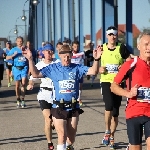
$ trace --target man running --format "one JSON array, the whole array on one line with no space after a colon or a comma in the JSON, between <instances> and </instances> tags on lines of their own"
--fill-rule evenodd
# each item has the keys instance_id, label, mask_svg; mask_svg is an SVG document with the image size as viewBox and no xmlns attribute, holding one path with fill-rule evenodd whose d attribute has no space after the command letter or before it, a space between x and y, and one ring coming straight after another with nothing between
<instances>
[{"instance_id":1,"label":"man running","mask_svg":"<svg viewBox=\"0 0 150 150\"><path fill-rule=\"evenodd\" d=\"M93 59L93 54L94 44L93 43L89 43L90 49L85 52L85 55L87 59L87 66L90 67L93 65L94 57ZM87 76L87 80L90 80L90 77L92 78L91 83L91 87L93 87L94 79L95 81L95 76L92 75L92 76Z\"/></svg>"},{"instance_id":2,"label":"man running","mask_svg":"<svg viewBox=\"0 0 150 150\"><path fill-rule=\"evenodd\" d=\"M130 53L127 49L125 45L117 42L117 31L116 27L112 26L108 27L108 28L106 32L106 36L108 40L108 43L105 43L101 46L103 46L103 53L101 57L101 66L99 70L101 74L100 79L102 90L103 100L105 104L105 132L104 136L102 140L102 144L107 145L111 144L110 145L110 149L115 149L116 145L114 143L114 135L118 124L119 108L121 104L122 97L114 94L110 90L111 83L112 83L114 78L118 72L118 71L120 67L123 63L125 59L129 59L130 57Z\"/></svg>"},{"instance_id":3,"label":"man running","mask_svg":"<svg viewBox=\"0 0 150 150\"><path fill-rule=\"evenodd\" d=\"M84 52L79 52L79 42L78 41L74 41L72 44L72 49L73 55L72 56L71 63L78 64L84 65L82 64L86 65L85 54ZM78 99L81 104L82 104L81 98L82 90L83 81L83 77L82 77L79 82L80 83L79 86L79 98Z\"/></svg>"},{"instance_id":4,"label":"man running","mask_svg":"<svg viewBox=\"0 0 150 150\"><path fill-rule=\"evenodd\" d=\"M11 85L12 80L13 81L12 69L13 63L13 59L8 59L10 60L4 59L5 61L6 72L8 83L8 87L12 86ZM11 42L9 41L7 42L6 43L6 48L3 49L5 53L5 59L11 49Z\"/></svg>"},{"instance_id":5,"label":"man running","mask_svg":"<svg viewBox=\"0 0 150 150\"><path fill-rule=\"evenodd\" d=\"M53 83L51 79L49 78L40 78L41 80L40 89L38 93L37 98L40 104L41 109L45 120L45 134L47 139L48 145L48 150L53 150L54 148L52 141L52 129L51 124L52 122L50 118L49 117L51 114L50 110L51 110L53 102L54 98L55 100L55 95ZM40 70L45 67L49 65L49 64L56 63L59 61L53 61L53 58L52 58L54 50L53 46L50 44L46 44L43 48L44 59L36 64L37 69ZM29 85L27 87L28 90L32 90L34 85L34 82L39 79L37 78L33 78L31 74L29 81Z\"/></svg>"},{"instance_id":6,"label":"man running","mask_svg":"<svg viewBox=\"0 0 150 150\"><path fill-rule=\"evenodd\" d=\"M79 114L82 113L81 109L79 108L79 104L77 100L79 93L79 81L85 73L87 75L93 74L93 75L97 73L99 64L99 59L101 55L102 52L100 47L93 51L94 62L92 67L88 68L87 66L80 65L71 63L72 54L72 50L70 49L69 45L63 45L61 49L60 51L59 49L59 55L61 62L59 63L54 63L38 71L34 64L31 52L28 50L24 51L24 55L29 61L29 66L31 70L33 77L38 78L46 77L51 78L54 84L56 100L54 102L53 100L53 105L51 111L56 131L58 135L58 141L57 150L66 150L66 145L68 150L73 150L72 145L74 143L77 129L77 126L79 118Z\"/></svg>"},{"instance_id":7,"label":"man running","mask_svg":"<svg viewBox=\"0 0 150 150\"><path fill-rule=\"evenodd\" d=\"M17 100L17 108L19 108L21 106L23 108L25 107L25 103L24 99L25 97L26 85L28 74L28 68L29 70L28 64L28 60L22 55L23 49L24 51L23 43L23 39L22 37L18 37L17 36L16 41L17 46L11 49L6 57L7 60L12 60L13 58L14 62L13 67L12 66L12 71L14 78L16 86L15 88ZM21 84L21 89L20 87ZM21 95L20 93L21 91Z\"/></svg>"},{"instance_id":8,"label":"man running","mask_svg":"<svg viewBox=\"0 0 150 150\"><path fill-rule=\"evenodd\" d=\"M3 79L4 69L4 62L5 54L4 50L0 48L0 88L2 85L2 83L1 83Z\"/></svg>"},{"instance_id":9,"label":"man running","mask_svg":"<svg viewBox=\"0 0 150 150\"><path fill-rule=\"evenodd\" d=\"M142 150L142 144L143 126L144 124L144 130L145 138L147 146L147 150L150 150L150 129L149 131L150 123L150 92L150 33L148 32L144 32L139 35L139 39L137 45L137 47L140 52L140 53L139 57L137 57L129 61L124 63L119 71L112 84L111 87L112 92L113 92L118 95L127 97L128 99L126 109L126 114L127 132L129 140L130 145L129 148L131 150ZM124 80L126 80L127 88L128 89L123 89L120 87L120 83Z\"/></svg>"}]
</instances>

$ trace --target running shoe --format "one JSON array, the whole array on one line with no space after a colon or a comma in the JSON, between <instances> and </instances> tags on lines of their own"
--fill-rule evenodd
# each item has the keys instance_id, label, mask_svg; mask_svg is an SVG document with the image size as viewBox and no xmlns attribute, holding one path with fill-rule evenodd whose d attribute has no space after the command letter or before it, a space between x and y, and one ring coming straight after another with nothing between
<instances>
[{"instance_id":1,"label":"running shoe","mask_svg":"<svg viewBox=\"0 0 150 150\"><path fill-rule=\"evenodd\" d=\"M102 144L108 146L110 142L110 131L106 131L104 136L102 140Z\"/></svg>"},{"instance_id":2,"label":"running shoe","mask_svg":"<svg viewBox=\"0 0 150 150\"><path fill-rule=\"evenodd\" d=\"M17 107L18 109L21 105L19 100L17 100Z\"/></svg>"},{"instance_id":3,"label":"running shoe","mask_svg":"<svg viewBox=\"0 0 150 150\"><path fill-rule=\"evenodd\" d=\"M12 82L13 81L13 77L10 77L10 81Z\"/></svg>"},{"instance_id":4,"label":"running shoe","mask_svg":"<svg viewBox=\"0 0 150 150\"><path fill-rule=\"evenodd\" d=\"M8 83L8 87L12 86L11 85L11 83Z\"/></svg>"},{"instance_id":5,"label":"running shoe","mask_svg":"<svg viewBox=\"0 0 150 150\"><path fill-rule=\"evenodd\" d=\"M48 147L48 150L54 150L54 146L52 145Z\"/></svg>"},{"instance_id":6,"label":"running shoe","mask_svg":"<svg viewBox=\"0 0 150 150\"><path fill-rule=\"evenodd\" d=\"M21 101L21 106L23 109L26 105L25 106L25 101Z\"/></svg>"},{"instance_id":7,"label":"running shoe","mask_svg":"<svg viewBox=\"0 0 150 150\"><path fill-rule=\"evenodd\" d=\"M110 149L113 150L117 149L117 146L114 142L114 137L110 137L109 139L110 143Z\"/></svg>"},{"instance_id":8,"label":"running shoe","mask_svg":"<svg viewBox=\"0 0 150 150\"><path fill-rule=\"evenodd\" d=\"M74 150L73 146L71 145L70 145L66 147L66 150Z\"/></svg>"}]
</instances>

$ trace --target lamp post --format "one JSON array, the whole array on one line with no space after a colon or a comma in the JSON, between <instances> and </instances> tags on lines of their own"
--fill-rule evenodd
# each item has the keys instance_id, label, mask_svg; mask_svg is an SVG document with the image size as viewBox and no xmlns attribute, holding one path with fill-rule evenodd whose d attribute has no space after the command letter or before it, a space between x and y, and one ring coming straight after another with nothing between
<instances>
[{"instance_id":1,"label":"lamp post","mask_svg":"<svg viewBox=\"0 0 150 150\"><path fill-rule=\"evenodd\" d=\"M28 12L30 11L28 10L26 10L24 9L25 5L29 0L26 0L23 7L23 15L21 17L22 21L26 22L25 23L25 45L27 41L27 18L25 14L25 12L29 11ZM32 4L35 6L37 6L40 2L37 0L32 0Z\"/></svg>"},{"instance_id":2,"label":"lamp post","mask_svg":"<svg viewBox=\"0 0 150 150\"><path fill-rule=\"evenodd\" d=\"M20 26L25 26L23 25L17 25L16 23L15 27L14 34L16 34L18 38L18 32L19 34L18 30L18 26L19 27L24 31Z\"/></svg>"},{"instance_id":3,"label":"lamp post","mask_svg":"<svg viewBox=\"0 0 150 150\"><path fill-rule=\"evenodd\" d=\"M25 16L25 12L29 10L24 10L23 8L23 14L21 18L23 22L24 20L25 24L25 44L27 40L27 27L26 29L27 24L26 21L27 17Z\"/></svg>"}]
</instances>

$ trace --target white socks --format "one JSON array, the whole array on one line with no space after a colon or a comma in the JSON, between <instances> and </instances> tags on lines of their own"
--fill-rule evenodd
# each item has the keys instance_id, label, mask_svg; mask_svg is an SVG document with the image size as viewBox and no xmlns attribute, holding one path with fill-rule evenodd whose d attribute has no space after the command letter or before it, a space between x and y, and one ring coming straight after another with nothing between
<instances>
[{"instance_id":1,"label":"white socks","mask_svg":"<svg viewBox=\"0 0 150 150\"><path fill-rule=\"evenodd\" d=\"M57 145L57 150L66 150L66 144L61 144L63 145Z\"/></svg>"}]
</instances>

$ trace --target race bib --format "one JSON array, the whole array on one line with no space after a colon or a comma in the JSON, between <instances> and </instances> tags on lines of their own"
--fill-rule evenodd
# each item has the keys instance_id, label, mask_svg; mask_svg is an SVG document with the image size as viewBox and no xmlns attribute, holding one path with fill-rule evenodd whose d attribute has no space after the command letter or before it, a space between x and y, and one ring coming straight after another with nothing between
<instances>
[{"instance_id":1,"label":"race bib","mask_svg":"<svg viewBox=\"0 0 150 150\"><path fill-rule=\"evenodd\" d=\"M19 62L23 62L27 60L26 59L24 56L19 56L18 59Z\"/></svg>"},{"instance_id":2,"label":"race bib","mask_svg":"<svg viewBox=\"0 0 150 150\"><path fill-rule=\"evenodd\" d=\"M150 103L150 88L145 87L141 87L138 89L137 100L137 101L142 102L146 102Z\"/></svg>"},{"instance_id":3,"label":"race bib","mask_svg":"<svg viewBox=\"0 0 150 150\"><path fill-rule=\"evenodd\" d=\"M63 81L59 81L59 93L71 93L75 91L75 80L61 80Z\"/></svg>"},{"instance_id":4,"label":"race bib","mask_svg":"<svg viewBox=\"0 0 150 150\"><path fill-rule=\"evenodd\" d=\"M106 68L109 74L110 73L118 73L118 66L120 65L112 64L106 64Z\"/></svg>"}]
</instances>

